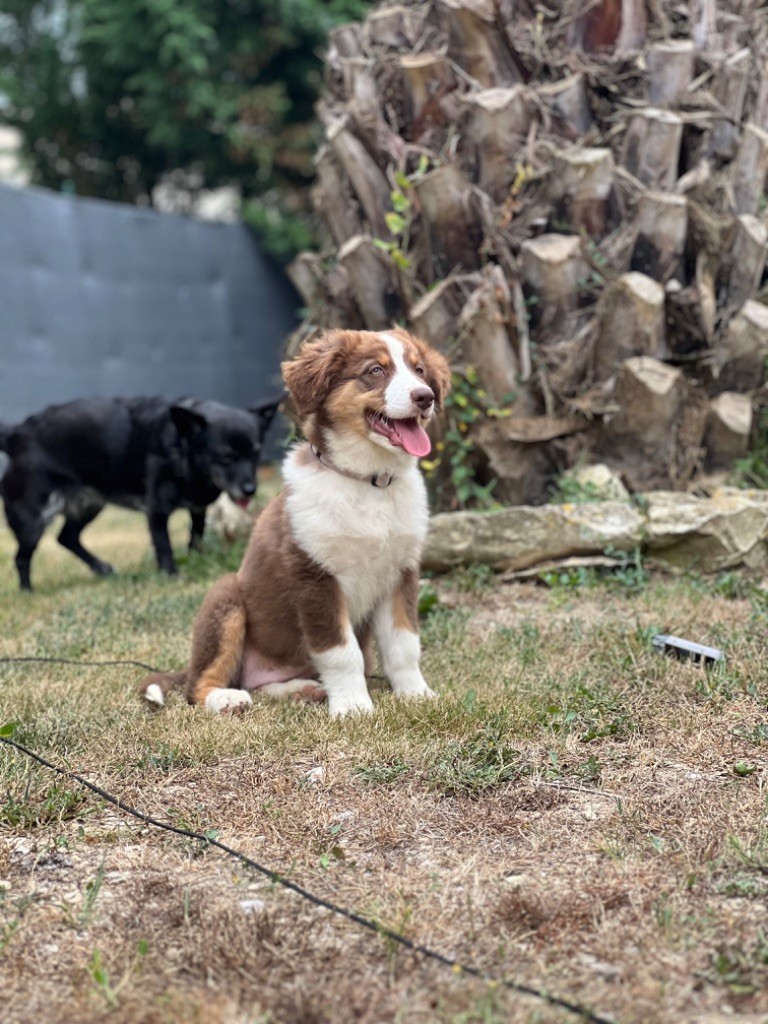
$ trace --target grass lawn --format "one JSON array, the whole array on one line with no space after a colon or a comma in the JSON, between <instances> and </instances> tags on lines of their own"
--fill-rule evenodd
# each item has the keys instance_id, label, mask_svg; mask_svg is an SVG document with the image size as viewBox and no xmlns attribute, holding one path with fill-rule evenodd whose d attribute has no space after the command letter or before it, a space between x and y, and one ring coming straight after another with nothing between
<instances>
[{"instance_id":1,"label":"grass lawn","mask_svg":"<svg viewBox=\"0 0 768 1024\"><path fill-rule=\"evenodd\" d=\"M136 694L140 669L46 664L0 665L0 723L17 722L14 738L159 819L211 834L316 893L465 963L582 1005L617 1022L768 1022L768 712L767 649L768 603L754 581L732 574L713 580L656 578L630 568L607 582L586 574L551 578L551 585L504 584L478 568L431 581L422 631L425 676L443 696L434 702L395 703L380 680L371 682L376 712L369 718L329 722L323 707L262 702L240 717L217 718L175 700L157 714L143 708ZM447 969L312 905L207 846L142 825L69 780L54 776L5 745L0 746L0 985L4 1023L273 1024L566 1022L580 1019L569 1011ZM92 549L121 570L116 578L98 580L48 537L33 562L34 596L18 594L8 530L0 524L0 656L49 656L90 660L134 658L162 668L185 664L192 618L210 581L239 562L239 549L211 541L205 553L183 558L178 579L161 578L153 569L143 517L112 509L85 532ZM724 648L726 664L710 672L661 657L649 644L657 629ZM181 514L173 529L180 549L187 526Z\"/></svg>"}]
</instances>

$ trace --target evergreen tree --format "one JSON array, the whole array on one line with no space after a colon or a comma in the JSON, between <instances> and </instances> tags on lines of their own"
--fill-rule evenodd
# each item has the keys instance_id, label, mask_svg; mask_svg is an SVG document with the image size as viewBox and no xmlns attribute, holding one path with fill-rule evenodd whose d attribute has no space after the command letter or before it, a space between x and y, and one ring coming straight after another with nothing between
<instances>
[{"instance_id":1,"label":"evergreen tree","mask_svg":"<svg viewBox=\"0 0 768 1024\"><path fill-rule=\"evenodd\" d=\"M366 0L5 0L0 18L0 119L21 129L34 183L131 203L151 203L154 186L168 176L190 190L236 184L246 199L262 197L261 211L270 206L277 193L289 206L292 193L305 189L311 177L314 147L313 105L320 85L320 51L333 24L362 17Z\"/></svg>"}]
</instances>

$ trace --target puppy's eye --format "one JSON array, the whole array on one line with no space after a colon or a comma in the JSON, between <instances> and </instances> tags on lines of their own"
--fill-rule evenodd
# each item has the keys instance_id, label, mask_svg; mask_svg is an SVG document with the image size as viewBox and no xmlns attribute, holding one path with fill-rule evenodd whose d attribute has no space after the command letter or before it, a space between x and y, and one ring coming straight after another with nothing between
<instances>
[{"instance_id":1,"label":"puppy's eye","mask_svg":"<svg viewBox=\"0 0 768 1024\"><path fill-rule=\"evenodd\" d=\"M414 372L418 375L423 377L425 374L425 368L421 365L417 365Z\"/></svg>"},{"instance_id":2,"label":"puppy's eye","mask_svg":"<svg viewBox=\"0 0 768 1024\"><path fill-rule=\"evenodd\" d=\"M371 367L368 371L369 375L373 375L375 376L382 375L384 372L383 368L378 364Z\"/></svg>"}]
</instances>

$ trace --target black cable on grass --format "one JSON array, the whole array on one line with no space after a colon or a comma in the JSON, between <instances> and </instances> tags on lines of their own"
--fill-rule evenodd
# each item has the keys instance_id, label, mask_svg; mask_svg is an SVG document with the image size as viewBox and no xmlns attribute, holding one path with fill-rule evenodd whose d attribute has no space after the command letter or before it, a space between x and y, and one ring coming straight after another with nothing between
<instances>
[{"instance_id":1,"label":"black cable on grass","mask_svg":"<svg viewBox=\"0 0 768 1024\"><path fill-rule=\"evenodd\" d=\"M12 739L0 735L0 741L56 773L77 782L123 812L152 827L198 841L207 846L215 847L281 886L293 892L314 905L346 919L415 953L448 967L458 975L464 974L532 997L577 1015L590 1024L615 1024L614 1019L602 1016L580 1005L527 985L504 978L495 978L478 968L468 965L409 939L385 926L316 895L237 850L208 835L169 824L135 809L96 784L74 772L52 763L40 755ZM130 664L149 667L137 662L72 662L66 659L44 658L1 658L0 662L28 662L41 661L89 665Z\"/></svg>"},{"instance_id":2,"label":"black cable on grass","mask_svg":"<svg viewBox=\"0 0 768 1024\"><path fill-rule=\"evenodd\" d=\"M0 657L0 664L25 664L36 663L59 664L87 667L131 666L141 668L150 672L161 672L162 670L139 661L130 659L120 659L100 661L94 661L42 656L31 656L27 657Z\"/></svg>"}]
</instances>

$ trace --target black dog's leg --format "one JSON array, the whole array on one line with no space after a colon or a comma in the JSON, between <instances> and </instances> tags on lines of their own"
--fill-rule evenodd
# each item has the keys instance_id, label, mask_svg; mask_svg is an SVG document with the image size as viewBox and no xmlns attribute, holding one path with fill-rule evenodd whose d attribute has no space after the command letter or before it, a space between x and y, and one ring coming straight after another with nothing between
<instances>
[{"instance_id":1,"label":"black dog's leg","mask_svg":"<svg viewBox=\"0 0 768 1024\"><path fill-rule=\"evenodd\" d=\"M80 513L77 518L67 517L58 536L59 543L81 560L97 575L103 576L113 574L114 570L111 565L91 554L83 545L80 540L81 531L99 514L104 505L95 505Z\"/></svg>"},{"instance_id":2,"label":"black dog's leg","mask_svg":"<svg viewBox=\"0 0 768 1024\"><path fill-rule=\"evenodd\" d=\"M31 543L28 536L23 543L20 539L18 550L15 559L21 590L32 592L30 573L31 559L38 542L43 531L41 529L40 533Z\"/></svg>"},{"instance_id":3,"label":"black dog's leg","mask_svg":"<svg viewBox=\"0 0 768 1024\"><path fill-rule=\"evenodd\" d=\"M15 535L18 543L18 548L15 559L21 590L32 591L30 573L31 559L45 529L45 521L40 509L36 508L20 506L11 502L6 494L5 507L8 524Z\"/></svg>"},{"instance_id":4,"label":"black dog's leg","mask_svg":"<svg viewBox=\"0 0 768 1024\"><path fill-rule=\"evenodd\" d=\"M206 509L190 511L191 523L189 549L197 551L201 550L206 518Z\"/></svg>"},{"instance_id":5,"label":"black dog's leg","mask_svg":"<svg viewBox=\"0 0 768 1024\"><path fill-rule=\"evenodd\" d=\"M151 511L148 515L149 527L158 567L162 571L172 575L178 573L174 560L168 530L168 524L169 512Z\"/></svg>"}]
</instances>

